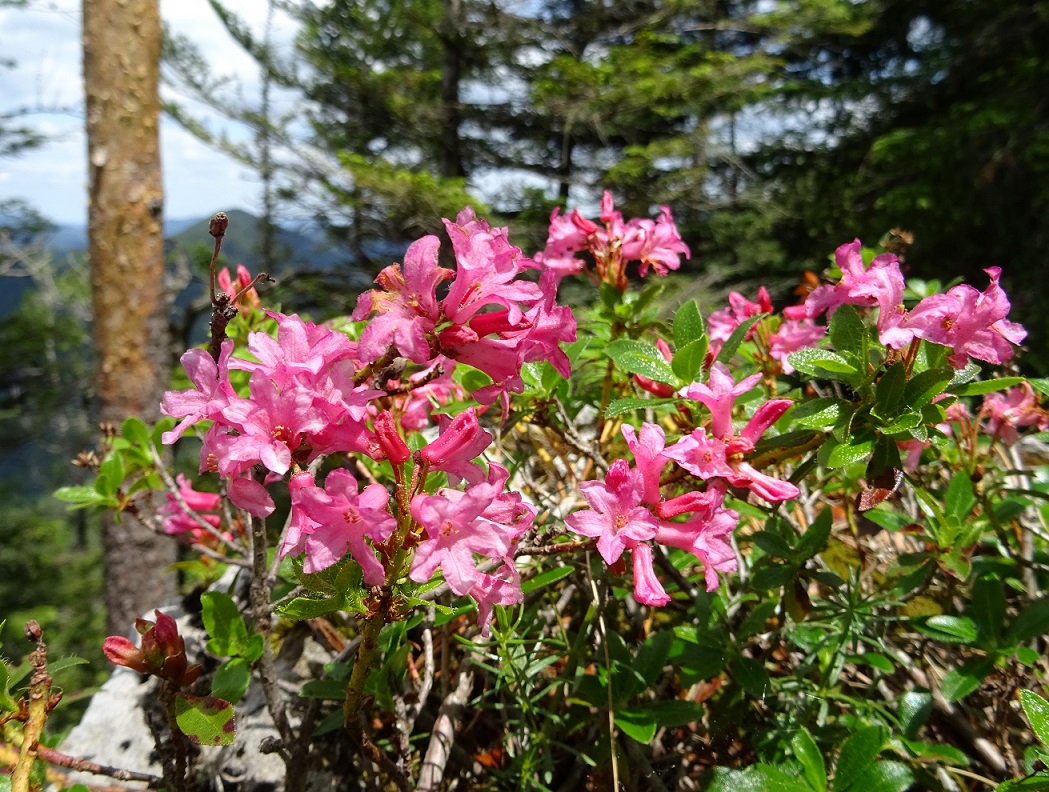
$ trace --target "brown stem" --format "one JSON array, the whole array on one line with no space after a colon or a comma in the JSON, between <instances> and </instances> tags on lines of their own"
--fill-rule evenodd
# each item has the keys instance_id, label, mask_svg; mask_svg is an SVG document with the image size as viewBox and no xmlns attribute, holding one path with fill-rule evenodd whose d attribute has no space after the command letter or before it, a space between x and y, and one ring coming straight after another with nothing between
<instances>
[{"instance_id":1,"label":"brown stem","mask_svg":"<svg viewBox=\"0 0 1049 792\"><path fill-rule=\"evenodd\" d=\"M171 751L164 758L163 766L165 786L170 788L173 792L186 792L187 740L177 722L175 705L176 695L178 691L177 687L170 682L163 681L161 691L161 697L171 738Z\"/></svg>"},{"instance_id":2,"label":"brown stem","mask_svg":"<svg viewBox=\"0 0 1049 792\"><path fill-rule=\"evenodd\" d=\"M37 621L31 620L26 624L25 633L27 640L35 643L36 647L30 655L30 663L33 670L30 681L28 709L28 718L23 728L22 743L17 763L11 777L11 792L29 792L30 774L35 760L39 754L39 742L47 717L52 680L47 668L46 645L42 638L42 630Z\"/></svg>"},{"instance_id":3,"label":"brown stem","mask_svg":"<svg viewBox=\"0 0 1049 792\"><path fill-rule=\"evenodd\" d=\"M38 754L40 758L54 765L68 768L75 771L107 776L120 781L139 781L147 783L151 788L159 787L163 780L155 775L101 765L83 758L69 756L56 750L39 745Z\"/></svg>"}]
</instances>

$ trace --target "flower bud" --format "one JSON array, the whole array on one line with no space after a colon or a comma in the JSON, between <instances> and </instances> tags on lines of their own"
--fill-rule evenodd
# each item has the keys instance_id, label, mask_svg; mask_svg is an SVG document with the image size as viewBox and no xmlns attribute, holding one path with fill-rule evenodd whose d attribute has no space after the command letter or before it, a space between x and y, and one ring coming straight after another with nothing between
<instances>
[{"instance_id":1,"label":"flower bud","mask_svg":"<svg viewBox=\"0 0 1049 792\"><path fill-rule=\"evenodd\" d=\"M380 448L387 459L394 465L400 465L407 461L411 456L410 450L398 432L393 416L389 411L383 411L374 419L374 426L376 435Z\"/></svg>"}]
</instances>

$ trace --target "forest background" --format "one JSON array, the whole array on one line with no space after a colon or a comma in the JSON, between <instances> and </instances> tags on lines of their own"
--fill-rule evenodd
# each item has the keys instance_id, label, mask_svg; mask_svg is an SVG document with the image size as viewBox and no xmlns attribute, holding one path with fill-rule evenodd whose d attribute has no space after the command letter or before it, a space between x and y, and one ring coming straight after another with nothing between
<instances>
[{"instance_id":1,"label":"forest background","mask_svg":"<svg viewBox=\"0 0 1049 792\"><path fill-rule=\"evenodd\" d=\"M214 3L231 35L260 65L262 90L256 100L245 99L187 38L168 38L164 53L167 111L183 125L258 171L264 193L257 248L236 263L280 276L269 299L318 319L350 309L365 282L419 234L439 232L441 220L469 202L530 253L541 248L553 206L595 206L601 189L611 190L625 215L647 216L660 204L669 205L693 256L675 277L668 309L692 296L709 312L731 287L751 296L760 278L779 305L791 303L804 271L822 271L830 251L856 235L871 244L893 231L908 241L904 263L913 277L981 283L983 267L1002 265L1016 320L1028 327L1030 350L1017 362L1024 374L1049 375L1049 296L1036 286L1045 272L1049 191L1049 4L1024 2L853 2L834 0L787 2L571 2L482 3L465 0L306 3L274 0L271 6L300 25L292 50L279 50ZM105 670L99 651L104 624L99 529L82 511L70 517L47 491L76 477L67 460L96 441L89 299L83 262L47 256L48 207L9 202L0 209L2 267L32 275L35 288L0 323L0 609L11 630L31 615L44 625L56 655L76 653L98 662L70 670L66 689L88 688ZM310 218L343 254L343 265L320 270L290 266L277 230L285 217ZM32 114L0 106L0 157L47 143L35 130ZM215 135L191 113L202 102L248 126L255 138L245 146ZM169 270L185 289L206 261L193 250L170 261ZM179 339L191 328L194 307L183 300L173 318ZM290 109L273 110L275 91L299 97ZM17 647L13 634L3 634L5 652Z\"/></svg>"}]
</instances>

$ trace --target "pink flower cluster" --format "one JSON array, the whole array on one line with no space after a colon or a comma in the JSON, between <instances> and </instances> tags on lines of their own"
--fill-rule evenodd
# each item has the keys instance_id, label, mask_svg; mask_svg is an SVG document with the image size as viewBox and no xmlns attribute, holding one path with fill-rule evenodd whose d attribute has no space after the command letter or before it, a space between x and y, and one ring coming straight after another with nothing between
<instances>
[{"instance_id":1,"label":"pink flower cluster","mask_svg":"<svg viewBox=\"0 0 1049 792\"><path fill-rule=\"evenodd\" d=\"M558 206L551 215L549 233L545 249L534 257L541 270L552 274L556 283L568 275L583 272L587 262L576 254L588 250L593 256L600 280L614 284L622 291L626 289L625 263L636 260L640 263L639 273L643 278L651 267L660 276L680 267L680 255L690 256L689 248L681 239L668 207L661 206L659 219L635 218L624 222L622 214L615 210L612 195L607 191L602 194L600 225L586 218L576 209L562 216Z\"/></svg>"},{"instance_id":2,"label":"pink flower cluster","mask_svg":"<svg viewBox=\"0 0 1049 792\"><path fill-rule=\"evenodd\" d=\"M197 519L187 513L170 492L166 501L158 510L163 517L162 528L166 534L180 537L191 543L212 546L216 544L215 537L203 528L198 520L210 526L227 539L233 539L228 532L221 532L221 517L218 512L221 504L221 496L215 493L202 492L194 489L191 482L184 475L179 474L176 480L183 503L196 515Z\"/></svg>"},{"instance_id":3,"label":"pink flower cluster","mask_svg":"<svg viewBox=\"0 0 1049 792\"><path fill-rule=\"evenodd\" d=\"M761 405L738 435L731 424L735 398L750 391L761 378L758 374L736 383L723 363L713 363L707 384L695 383L681 390L680 396L701 402L710 410L709 434L702 426L667 448L664 430L656 424L643 423L639 436L631 426L623 426L623 434L636 463L633 469L625 459L615 460L603 481L583 482L581 489L590 509L574 513L565 519L569 528L580 535L596 538L598 551L609 565L616 563L626 549L631 551L634 571L635 599L644 604L662 606L670 600L654 572L652 543L687 550L703 563L708 591L717 587L719 573L735 571L737 562L729 538L739 519L738 513L724 506L723 499L729 485L746 488L767 501L778 502L798 497L798 487L760 472L743 459L755 443L792 404L789 400L770 400ZM705 489L663 500L659 481L667 464L672 461L707 484Z\"/></svg>"},{"instance_id":4,"label":"pink flower cluster","mask_svg":"<svg viewBox=\"0 0 1049 792\"><path fill-rule=\"evenodd\" d=\"M795 351L816 346L826 334L826 328L815 324L808 314L805 306L790 306L783 309L781 319L773 332L763 339L769 357L779 362L784 374L791 374L794 370L788 361L788 356ZM761 314L772 314L773 308L767 289L763 286L758 289L757 302L748 301L742 294L733 291L728 295L729 307L710 313L708 320L710 345L709 349L711 356L716 356L723 345L737 328L748 319ZM747 335L745 340L751 340L760 329L756 324Z\"/></svg>"},{"instance_id":5,"label":"pink flower cluster","mask_svg":"<svg viewBox=\"0 0 1049 792\"><path fill-rule=\"evenodd\" d=\"M806 302L807 313L810 318L826 311L830 316L839 305L847 304L879 307L877 323L880 341L886 346L901 350L915 339L922 339L950 348L949 362L956 368L964 367L970 357L999 365L1011 360L1014 345L1019 344L1026 336L1025 328L1006 319L1011 306L999 283L1000 271L998 267L986 268L991 283L983 293L965 284L953 287L947 293L927 296L908 312L903 305L904 280L897 258L891 254L879 255L866 268L863 262L860 240L838 247L834 255L842 276L837 284L819 287L810 294Z\"/></svg>"},{"instance_id":6,"label":"pink flower cluster","mask_svg":"<svg viewBox=\"0 0 1049 792\"><path fill-rule=\"evenodd\" d=\"M534 263L508 242L505 229L492 229L467 207L453 222L445 221L457 264L456 272L438 266L439 239L430 235L410 245L402 266L395 264L384 269L376 279L381 288L362 293L352 319L373 318L360 336L359 359L366 364L380 360L390 348L417 364L432 365L446 358L470 365L491 377L493 383L472 393L479 403L488 405L501 398L505 409L511 392L522 393L521 369L525 363L547 360L564 376L570 375L570 363L558 344L575 340L576 321L569 307L555 305L556 283L550 276L535 284L520 277ZM450 279L447 295L438 300L437 286Z\"/></svg>"}]
</instances>

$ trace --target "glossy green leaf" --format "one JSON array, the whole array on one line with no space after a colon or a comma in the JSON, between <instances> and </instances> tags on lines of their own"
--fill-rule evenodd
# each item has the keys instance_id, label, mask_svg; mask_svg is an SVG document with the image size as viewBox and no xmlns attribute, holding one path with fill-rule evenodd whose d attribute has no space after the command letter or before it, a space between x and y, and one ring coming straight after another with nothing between
<instances>
[{"instance_id":1,"label":"glossy green leaf","mask_svg":"<svg viewBox=\"0 0 1049 792\"><path fill-rule=\"evenodd\" d=\"M856 780L847 788L848 792L905 792L911 788L915 781L913 771L906 765L900 762L883 760L875 762L864 769ZM835 792L842 792L842 789L835 784Z\"/></svg>"},{"instance_id":2,"label":"glossy green leaf","mask_svg":"<svg viewBox=\"0 0 1049 792\"><path fill-rule=\"evenodd\" d=\"M150 439L150 433L149 429L143 421L135 417L130 417L125 420L121 427L121 436L128 441L137 445L147 446Z\"/></svg>"},{"instance_id":3,"label":"glossy green leaf","mask_svg":"<svg viewBox=\"0 0 1049 792\"><path fill-rule=\"evenodd\" d=\"M333 597L319 599L304 597L295 598L279 607L278 612L282 615L295 620L302 620L320 617L337 611L347 609L348 601L346 595L337 595Z\"/></svg>"},{"instance_id":4,"label":"glossy green leaf","mask_svg":"<svg viewBox=\"0 0 1049 792\"><path fill-rule=\"evenodd\" d=\"M986 676L992 672L995 664L991 658L982 658L973 662L967 663L960 667L947 672L941 682L941 692L946 699L951 702L960 700L974 691L981 685Z\"/></svg>"},{"instance_id":5,"label":"glossy green leaf","mask_svg":"<svg viewBox=\"0 0 1049 792\"><path fill-rule=\"evenodd\" d=\"M654 737L658 726L654 719L646 713L627 710L617 710L614 715L614 721L617 727L626 735L643 744L649 744Z\"/></svg>"},{"instance_id":6,"label":"glossy green leaf","mask_svg":"<svg viewBox=\"0 0 1049 792\"><path fill-rule=\"evenodd\" d=\"M933 698L930 693L923 691L907 691L897 699L898 713L903 733L906 737L913 739L917 736L919 730L925 723L932 712Z\"/></svg>"},{"instance_id":7,"label":"glossy green leaf","mask_svg":"<svg viewBox=\"0 0 1049 792\"><path fill-rule=\"evenodd\" d=\"M868 726L859 729L846 740L839 754L835 769L833 788L835 792L844 792L857 783L869 766L873 764L886 742L886 734L884 729L878 726Z\"/></svg>"},{"instance_id":8,"label":"glossy green leaf","mask_svg":"<svg viewBox=\"0 0 1049 792\"><path fill-rule=\"evenodd\" d=\"M209 591L201 595L202 619L210 639L207 644L208 651L218 656L230 656L239 655L248 645L249 632L239 609L229 595L219 591Z\"/></svg>"},{"instance_id":9,"label":"glossy green leaf","mask_svg":"<svg viewBox=\"0 0 1049 792\"><path fill-rule=\"evenodd\" d=\"M954 375L954 369L947 367L941 367L924 371L912 377L906 384L903 396L904 403L911 409L918 409L929 403L937 396L944 392Z\"/></svg>"},{"instance_id":10,"label":"glossy green leaf","mask_svg":"<svg viewBox=\"0 0 1049 792\"><path fill-rule=\"evenodd\" d=\"M251 670L250 665L244 658L236 657L223 663L216 669L212 682L212 696L235 703L241 699L248 687L251 677Z\"/></svg>"},{"instance_id":11,"label":"glossy green leaf","mask_svg":"<svg viewBox=\"0 0 1049 792\"><path fill-rule=\"evenodd\" d=\"M796 733L791 742L792 751L795 757L801 765L804 778L810 787L817 792L824 792L827 788L827 773L822 754L809 732L803 728Z\"/></svg>"},{"instance_id":12,"label":"glossy green leaf","mask_svg":"<svg viewBox=\"0 0 1049 792\"><path fill-rule=\"evenodd\" d=\"M844 400L833 398L816 398L797 403L791 410L790 415L793 425L804 428L819 429L829 428L835 425L846 410L851 409L851 405Z\"/></svg>"},{"instance_id":13,"label":"glossy green leaf","mask_svg":"<svg viewBox=\"0 0 1049 792\"><path fill-rule=\"evenodd\" d=\"M609 355L618 367L629 373L639 374L654 381L672 385L676 388L684 384L677 376L657 348L653 345L640 341L629 339L620 339L610 344L607 349Z\"/></svg>"},{"instance_id":14,"label":"glossy green leaf","mask_svg":"<svg viewBox=\"0 0 1049 792\"><path fill-rule=\"evenodd\" d=\"M671 366L674 373L687 383L694 382L701 373L708 349L708 342L705 336L678 348L672 359Z\"/></svg>"},{"instance_id":15,"label":"glossy green leaf","mask_svg":"<svg viewBox=\"0 0 1049 792\"><path fill-rule=\"evenodd\" d=\"M951 387L950 391L959 396L971 396L982 395L1003 390L1018 385L1024 381L1024 377L1004 377L975 382L971 382Z\"/></svg>"},{"instance_id":16,"label":"glossy green leaf","mask_svg":"<svg viewBox=\"0 0 1049 792\"><path fill-rule=\"evenodd\" d=\"M876 408L879 415L885 418L897 415L902 411L911 407L903 398L906 385L906 368L901 361L889 367L878 380L875 391Z\"/></svg>"},{"instance_id":17,"label":"glossy green leaf","mask_svg":"<svg viewBox=\"0 0 1049 792\"><path fill-rule=\"evenodd\" d=\"M698 305L695 300L688 300L679 307L675 314L673 321L673 334L675 347L680 350L687 345L705 337L705 328L703 318Z\"/></svg>"},{"instance_id":18,"label":"glossy green leaf","mask_svg":"<svg viewBox=\"0 0 1049 792\"><path fill-rule=\"evenodd\" d=\"M760 314L746 320L738 326L735 329L722 346L716 358L717 362L728 363L736 353L746 337L756 323L767 317L767 314Z\"/></svg>"},{"instance_id":19,"label":"glossy green leaf","mask_svg":"<svg viewBox=\"0 0 1049 792\"><path fill-rule=\"evenodd\" d=\"M229 702L212 696L206 697L191 696L178 692L175 699L176 721L180 730L194 743L203 746L219 746L232 744L235 739L235 723L233 707Z\"/></svg>"},{"instance_id":20,"label":"glossy green leaf","mask_svg":"<svg viewBox=\"0 0 1049 792\"><path fill-rule=\"evenodd\" d=\"M961 521L965 521L976 504L976 498L973 491L972 483L967 475L956 473L952 478L944 495L945 515L955 517Z\"/></svg>"},{"instance_id":21,"label":"glossy green leaf","mask_svg":"<svg viewBox=\"0 0 1049 792\"><path fill-rule=\"evenodd\" d=\"M863 321L854 307L846 304L838 307L831 319L828 335L832 345L840 352L850 352L861 356L867 330Z\"/></svg>"},{"instance_id":22,"label":"glossy green leaf","mask_svg":"<svg viewBox=\"0 0 1049 792\"><path fill-rule=\"evenodd\" d=\"M837 445L830 453L826 462L826 467L830 469L837 469L867 459L873 451L875 440L869 437L861 439L859 434L846 444Z\"/></svg>"},{"instance_id":23,"label":"glossy green leaf","mask_svg":"<svg viewBox=\"0 0 1049 792\"><path fill-rule=\"evenodd\" d=\"M631 398L616 399L611 402L606 410L605 417L610 418L615 417L634 410L651 408L675 403L679 399L673 398Z\"/></svg>"},{"instance_id":24,"label":"glossy green leaf","mask_svg":"<svg viewBox=\"0 0 1049 792\"><path fill-rule=\"evenodd\" d=\"M978 631L975 623L972 619L947 615L936 615L923 619L915 620L914 624L917 630L928 637L941 642L970 644L977 639Z\"/></svg>"},{"instance_id":25,"label":"glossy green leaf","mask_svg":"<svg viewBox=\"0 0 1049 792\"><path fill-rule=\"evenodd\" d=\"M54 494L54 498L71 504L70 510L94 507L116 508L118 503L114 496L100 494L94 487L80 486L60 487Z\"/></svg>"},{"instance_id":26,"label":"glossy green leaf","mask_svg":"<svg viewBox=\"0 0 1049 792\"><path fill-rule=\"evenodd\" d=\"M1033 731L1043 746L1049 747L1049 702L1031 690L1020 690L1020 696L1021 704Z\"/></svg>"},{"instance_id":27,"label":"glossy green leaf","mask_svg":"<svg viewBox=\"0 0 1049 792\"><path fill-rule=\"evenodd\" d=\"M788 356L788 362L797 370L811 377L835 379L848 382L856 378L858 371L848 360L834 352L823 349L810 349L798 350Z\"/></svg>"}]
</instances>

